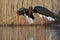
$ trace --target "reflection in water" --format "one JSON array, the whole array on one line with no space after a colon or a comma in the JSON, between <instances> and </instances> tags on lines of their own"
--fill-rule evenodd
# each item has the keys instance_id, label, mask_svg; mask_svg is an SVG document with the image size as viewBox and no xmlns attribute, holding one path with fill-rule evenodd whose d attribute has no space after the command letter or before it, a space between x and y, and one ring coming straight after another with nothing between
<instances>
[{"instance_id":1,"label":"reflection in water","mask_svg":"<svg viewBox=\"0 0 60 40\"><path fill-rule=\"evenodd\" d=\"M0 27L0 35L2 35L0 36L0 40L43 40L46 39L46 40L59 40L59 37L60 37L60 30L54 29L54 28L45 27L45 26L33 26L32 28L31 26L27 26L27 27L25 26L25 27L23 27L23 28L22 27L14 26L14 27L11 26L11 27L10 26L3 26L3 27ZM43 37L43 36L45 36ZM21 29L22 28L22 29ZM42 37L43 37L43 38ZM45 38L44 38L45 37ZM42 38L42 39L41 39Z\"/></svg>"},{"instance_id":2,"label":"reflection in water","mask_svg":"<svg viewBox=\"0 0 60 40\"><path fill-rule=\"evenodd\" d=\"M34 40L32 35L31 38L30 36L28 40Z\"/></svg>"},{"instance_id":3,"label":"reflection in water","mask_svg":"<svg viewBox=\"0 0 60 40\"><path fill-rule=\"evenodd\" d=\"M60 36L58 33L60 33L59 30L46 30L47 34L49 33L47 32L50 32L49 36L49 40L59 40L59 36ZM46 35L46 36L47 36L48 35Z\"/></svg>"}]
</instances>

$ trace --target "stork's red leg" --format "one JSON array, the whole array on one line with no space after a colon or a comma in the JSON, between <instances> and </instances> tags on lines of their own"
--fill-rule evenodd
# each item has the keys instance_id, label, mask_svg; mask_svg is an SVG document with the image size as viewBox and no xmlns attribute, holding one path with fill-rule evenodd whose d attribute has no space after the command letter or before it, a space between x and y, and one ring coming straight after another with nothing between
<instances>
[{"instance_id":1,"label":"stork's red leg","mask_svg":"<svg viewBox=\"0 0 60 40\"><path fill-rule=\"evenodd\" d=\"M41 26L40 27L40 31L39 29L40 33L39 31L41 38L41 40L46 40L46 38L43 32L44 28L44 25L46 22L43 17L42 17L40 21Z\"/></svg>"},{"instance_id":2,"label":"stork's red leg","mask_svg":"<svg viewBox=\"0 0 60 40\"><path fill-rule=\"evenodd\" d=\"M41 18L40 24L43 25L47 22L46 21L44 18Z\"/></svg>"},{"instance_id":3,"label":"stork's red leg","mask_svg":"<svg viewBox=\"0 0 60 40\"><path fill-rule=\"evenodd\" d=\"M17 22L18 25L19 23L19 14L16 14Z\"/></svg>"},{"instance_id":4,"label":"stork's red leg","mask_svg":"<svg viewBox=\"0 0 60 40\"><path fill-rule=\"evenodd\" d=\"M38 34L39 33L41 37L41 40L46 40L46 37L43 31L44 30L44 26L40 26L38 30L39 30Z\"/></svg>"}]
</instances>

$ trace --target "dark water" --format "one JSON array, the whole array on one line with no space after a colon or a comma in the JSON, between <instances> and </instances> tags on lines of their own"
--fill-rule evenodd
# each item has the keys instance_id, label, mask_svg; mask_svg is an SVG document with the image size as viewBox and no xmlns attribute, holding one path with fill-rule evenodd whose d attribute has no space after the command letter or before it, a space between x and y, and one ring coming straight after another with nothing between
<instances>
[{"instance_id":1,"label":"dark water","mask_svg":"<svg viewBox=\"0 0 60 40\"><path fill-rule=\"evenodd\" d=\"M38 25L34 26L15 26L9 25L11 26L0 26L0 40L60 40L60 29L56 28L59 26L51 27L53 26L36 26Z\"/></svg>"}]
</instances>

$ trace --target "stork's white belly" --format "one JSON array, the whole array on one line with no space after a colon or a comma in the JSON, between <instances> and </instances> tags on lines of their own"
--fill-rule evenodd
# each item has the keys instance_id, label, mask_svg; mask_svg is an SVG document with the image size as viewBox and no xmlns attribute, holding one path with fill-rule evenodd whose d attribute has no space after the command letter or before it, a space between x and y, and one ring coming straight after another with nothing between
<instances>
[{"instance_id":1,"label":"stork's white belly","mask_svg":"<svg viewBox=\"0 0 60 40\"><path fill-rule=\"evenodd\" d=\"M29 24L32 24L33 23L33 19L29 17L25 14L24 14Z\"/></svg>"},{"instance_id":2,"label":"stork's white belly","mask_svg":"<svg viewBox=\"0 0 60 40\"><path fill-rule=\"evenodd\" d=\"M44 15L39 14L38 13L39 17L43 17L50 21L55 21L55 19L49 16L48 17Z\"/></svg>"},{"instance_id":3,"label":"stork's white belly","mask_svg":"<svg viewBox=\"0 0 60 40\"><path fill-rule=\"evenodd\" d=\"M45 16L44 17L50 21L55 21L55 19L54 18L47 16L49 17Z\"/></svg>"}]
</instances>

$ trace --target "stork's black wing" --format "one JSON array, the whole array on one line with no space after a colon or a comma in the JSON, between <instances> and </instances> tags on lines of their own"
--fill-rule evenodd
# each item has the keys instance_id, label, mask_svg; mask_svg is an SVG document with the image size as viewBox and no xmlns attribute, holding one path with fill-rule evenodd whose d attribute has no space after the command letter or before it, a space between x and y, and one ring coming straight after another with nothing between
<instances>
[{"instance_id":1,"label":"stork's black wing","mask_svg":"<svg viewBox=\"0 0 60 40\"><path fill-rule=\"evenodd\" d=\"M39 6L35 6L33 10L33 12L36 12L43 15L48 16L49 16L55 19L55 23L60 23L60 16L54 15L54 13L47 9L47 8Z\"/></svg>"},{"instance_id":2,"label":"stork's black wing","mask_svg":"<svg viewBox=\"0 0 60 40\"><path fill-rule=\"evenodd\" d=\"M48 16L55 18L56 17L53 12L52 12L46 8L44 7L39 6L35 6L33 10L34 12L38 12L38 13L43 15Z\"/></svg>"}]
</instances>

